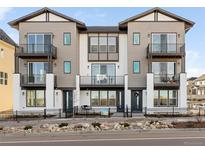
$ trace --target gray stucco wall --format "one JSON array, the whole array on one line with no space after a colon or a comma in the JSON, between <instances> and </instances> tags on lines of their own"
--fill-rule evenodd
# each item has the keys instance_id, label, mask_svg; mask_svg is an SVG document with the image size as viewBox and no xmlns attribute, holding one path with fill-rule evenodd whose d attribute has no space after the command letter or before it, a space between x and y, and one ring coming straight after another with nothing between
<instances>
[{"instance_id":1,"label":"gray stucco wall","mask_svg":"<svg viewBox=\"0 0 205 154\"><path fill-rule=\"evenodd\" d=\"M146 56L147 54L147 47L150 42L151 44L151 34L155 32L165 32L170 33L172 32L177 33L177 43L182 44L186 41L184 41L185 33L184 26L185 26L183 22L129 22L128 25L128 81L128 87L131 88L142 87L146 88L146 74L148 71L148 61ZM133 45L133 32L139 32L140 34L140 45ZM140 73L138 74L134 74L133 71L133 61L140 61ZM177 66L179 73L181 70L181 64L180 62ZM166 61L170 61L169 59ZM174 59L170 60L173 61Z\"/></svg>"},{"instance_id":2,"label":"gray stucco wall","mask_svg":"<svg viewBox=\"0 0 205 154\"><path fill-rule=\"evenodd\" d=\"M57 76L57 86L60 87L64 87L71 88L75 87L75 80L76 74L79 74L79 49L78 45L79 39L79 35L77 31L76 23L72 22L24 22L19 24L19 36L20 44L26 44L27 42L27 33L53 33L54 37L53 38L53 45L57 47L57 59L54 60L53 65L53 71ZM66 32L70 32L71 34L71 45L68 46L63 44L63 33ZM64 61L71 61L71 74L64 74ZM24 65L24 63L28 61L26 59L26 61L21 60L20 65L20 73L27 73L27 69ZM29 61L37 61L34 59L30 60Z\"/></svg>"}]
</instances>

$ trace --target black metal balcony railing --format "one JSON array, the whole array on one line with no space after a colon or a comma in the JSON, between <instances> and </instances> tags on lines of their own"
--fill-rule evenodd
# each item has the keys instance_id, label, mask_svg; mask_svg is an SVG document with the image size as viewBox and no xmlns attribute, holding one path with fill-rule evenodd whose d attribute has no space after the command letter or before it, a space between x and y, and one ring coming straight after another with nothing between
<instances>
[{"instance_id":1,"label":"black metal balcony railing","mask_svg":"<svg viewBox=\"0 0 205 154\"><path fill-rule=\"evenodd\" d=\"M165 44L160 43L158 44L149 44L147 50L149 51L147 51L148 53L161 54L183 54L185 51L185 46L184 44L180 44L172 43L174 44L163 43Z\"/></svg>"},{"instance_id":2,"label":"black metal balcony railing","mask_svg":"<svg viewBox=\"0 0 205 154\"><path fill-rule=\"evenodd\" d=\"M102 75L98 76L81 76L80 79L80 84L83 85L123 85L124 83L124 77L122 76L111 76Z\"/></svg>"},{"instance_id":3,"label":"black metal balcony railing","mask_svg":"<svg viewBox=\"0 0 205 154\"><path fill-rule=\"evenodd\" d=\"M17 54L23 54L38 55L44 55L53 54L51 55L56 56L57 48L51 44L21 44L17 49Z\"/></svg>"},{"instance_id":4,"label":"black metal balcony railing","mask_svg":"<svg viewBox=\"0 0 205 154\"><path fill-rule=\"evenodd\" d=\"M172 85L177 84L179 83L179 75L173 74L154 74L154 83L157 84L174 84Z\"/></svg>"},{"instance_id":5,"label":"black metal balcony railing","mask_svg":"<svg viewBox=\"0 0 205 154\"><path fill-rule=\"evenodd\" d=\"M22 75L22 77L21 84L24 85L45 85L46 83L46 75L38 74L31 75L25 74L26 75Z\"/></svg>"}]
</instances>

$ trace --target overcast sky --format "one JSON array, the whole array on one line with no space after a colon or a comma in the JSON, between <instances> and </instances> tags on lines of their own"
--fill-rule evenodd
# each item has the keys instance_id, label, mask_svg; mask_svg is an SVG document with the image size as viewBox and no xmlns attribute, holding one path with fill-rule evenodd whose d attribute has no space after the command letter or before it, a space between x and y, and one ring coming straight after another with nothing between
<instances>
[{"instance_id":1,"label":"overcast sky","mask_svg":"<svg viewBox=\"0 0 205 154\"><path fill-rule=\"evenodd\" d=\"M164 9L193 21L196 23L192 29L186 34L186 70L189 77L194 76L198 76L205 73L205 39L202 37L205 36L205 8L182 8L176 7L178 8L162 8ZM95 8L50 8L67 15L72 17L85 22L89 26L96 26L100 25L109 26L116 26L121 21L127 18L147 10L151 8L142 8L144 7L138 8ZM7 23L10 21L20 17L37 10L41 8L29 8L23 7L25 8L0 8L0 28L2 29L11 37L18 43L18 31L10 27Z\"/></svg>"}]
</instances>

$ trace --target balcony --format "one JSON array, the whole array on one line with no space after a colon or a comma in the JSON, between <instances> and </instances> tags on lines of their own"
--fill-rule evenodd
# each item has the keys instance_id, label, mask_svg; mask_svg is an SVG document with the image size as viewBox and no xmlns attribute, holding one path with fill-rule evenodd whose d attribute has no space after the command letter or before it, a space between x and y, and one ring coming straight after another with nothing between
<instances>
[{"instance_id":1,"label":"balcony","mask_svg":"<svg viewBox=\"0 0 205 154\"><path fill-rule=\"evenodd\" d=\"M147 57L150 58L180 58L185 55L185 44L149 44L147 48Z\"/></svg>"},{"instance_id":2,"label":"balcony","mask_svg":"<svg viewBox=\"0 0 205 154\"><path fill-rule=\"evenodd\" d=\"M16 49L16 56L23 58L32 58L30 57L37 58L47 58L48 56L52 56L52 58L56 59L57 57L57 48L51 44L22 44L17 48Z\"/></svg>"},{"instance_id":3,"label":"balcony","mask_svg":"<svg viewBox=\"0 0 205 154\"><path fill-rule=\"evenodd\" d=\"M124 76L112 76L100 75L98 76L81 76L80 79L80 86L83 87L123 87L124 85Z\"/></svg>"},{"instance_id":4,"label":"balcony","mask_svg":"<svg viewBox=\"0 0 205 154\"><path fill-rule=\"evenodd\" d=\"M157 88L157 87L161 88L166 87L166 88L170 87L171 88L179 88L179 75L169 74L154 74L154 87Z\"/></svg>"},{"instance_id":5,"label":"balcony","mask_svg":"<svg viewBox=\"0 0 205 154\"><path fill-rule=\"evenodd\" d=\"M119 61L119 53L117 52L89 52L88 55L88 61Z\"/></svg>"},{"instance_id":6,"label":"balcony","mask_svg":"<svg viewBox=\"0 0 205 154\"><path fill-rule=\"evenodd\" d=\"M46 74L42 75L43 74L37 74L30 76L27 74L23 74L25 75L21 75L21 86L24 87L36 87L40 88L42 87L46 87ZM57 87L57 77L58 76L54 75L54 87Z\"/></svg>"},{"instance_id":7,"label":"balcony","mask_svg":"<svg viewBox=\"0 0 205 154\"><path fill-rule=\"evenodd\" d=\"M35 74L31 76L27 75L29 74L23 74L25 75L21 75L21 86L24 87L46 87L46 75L39 74Z\"/></svg>"}]
</instances>

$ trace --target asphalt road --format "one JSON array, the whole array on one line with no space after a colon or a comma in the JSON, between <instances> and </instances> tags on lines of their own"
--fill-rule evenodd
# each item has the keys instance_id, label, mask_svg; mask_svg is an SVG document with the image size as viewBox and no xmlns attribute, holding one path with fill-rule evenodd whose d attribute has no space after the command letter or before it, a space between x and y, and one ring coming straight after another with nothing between
<instances>
[{"instance_id":1,"label":"asphalt road","mask_svg":"<svg viewBox=\"0 0 205 154\"><path fill-rule=\"evenodd\" d=\"M72 134L59 134L47 135L45 134L41 136L36 135L18 136L0 136L0 146L205 146L205 131L191 131L185 130L187 131L180 130L174 131L176 130L157 130L155 131L148 131L138 132L130 131L112 132L88 133L78 134L80 133Z\"/></svg>"}]
</instances>

